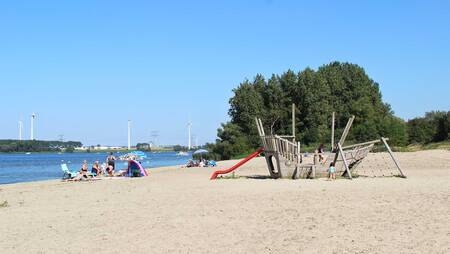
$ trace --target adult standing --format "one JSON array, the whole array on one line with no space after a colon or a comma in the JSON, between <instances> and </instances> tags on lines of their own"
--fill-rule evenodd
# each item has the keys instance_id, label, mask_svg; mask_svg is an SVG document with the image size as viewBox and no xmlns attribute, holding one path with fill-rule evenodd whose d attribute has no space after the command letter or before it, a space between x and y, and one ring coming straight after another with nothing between
<instances>
[{"instance_id":1,"label":"adult standing","mask_svg":"<svg viewBox=\"0 0 450 254\"><path fill-rule=\"evenodd\" d=\"M320 144L320 145L317 150L319 157L319 163L324 162L324 158L323 153L324 155L324 144Z\"/></svg>"}]
</instances>

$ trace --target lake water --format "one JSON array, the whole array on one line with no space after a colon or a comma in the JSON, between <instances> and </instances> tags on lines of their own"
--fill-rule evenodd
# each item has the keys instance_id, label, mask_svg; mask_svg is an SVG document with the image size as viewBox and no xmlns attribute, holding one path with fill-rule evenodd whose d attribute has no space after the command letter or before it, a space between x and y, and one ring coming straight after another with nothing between
<instances>
[{"instance_id":1,"label":"lake water","mask_svg":"<svg viewBox=\"0 0 450 254\"><path fill-rule=\"evenodd\" d=\"M0 184L36 181L54 179L62 179L61 163L67 163L70 171L78 171L81 167L83 160L87 160L89 164L89 171L93 162L98 161L104 163L108 154L106 153L40 153L33 154L0 154ZM184 164L193 157L189 156L179 156L174 152L170 152L152 153L150 152L142 163L145 168L152 168L164 166L170 166ZM127 162L123 161L116 161L116 170L127 168ZM114 154L116 157L120 154Z\"/></svg>"}]
</instances>

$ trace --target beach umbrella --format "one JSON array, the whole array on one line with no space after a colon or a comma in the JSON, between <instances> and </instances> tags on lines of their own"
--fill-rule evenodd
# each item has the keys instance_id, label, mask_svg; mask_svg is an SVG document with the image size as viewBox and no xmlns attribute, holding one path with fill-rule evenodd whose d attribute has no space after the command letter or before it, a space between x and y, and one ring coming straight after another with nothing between
<instances>
[{"instance_id":1,"label":"beach umbrella","mask_svg":"<svg viewBox=\"0 0 450 254\"><path fill-rule=\"evenodd\" d=\"M133 154L143 159L147 158L147 154L141 151L134 151L130 153Z\"/></svg>"},{"instance_id":2,"label":"beach umbrella","mask_svg":"<svg viewBox=\"0 0 450 254\"><path fill-rule=\"evenodd\" d=\"M205 154L210 152L204 149L200 149L198 150L197 150L193 153L194 155L199 154Z\"/></svg>"},{"instance_id":3,"label":"beach umbrella","mask_svg":"<svg viewBox=\"0 0 450 254\"><path fill-rule=\"evenodd\" d=\"M202 155L205 154L209 153L210 152L204 149L200 149L196 151L192 154L195 155L200 154L201 155L201 159L203 159Z\"/></svg>"}]
</instances>

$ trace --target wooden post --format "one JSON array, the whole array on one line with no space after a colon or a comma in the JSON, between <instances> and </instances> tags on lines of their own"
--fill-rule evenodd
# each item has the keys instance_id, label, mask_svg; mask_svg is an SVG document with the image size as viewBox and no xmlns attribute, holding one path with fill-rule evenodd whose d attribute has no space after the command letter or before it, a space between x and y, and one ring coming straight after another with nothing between
<instances>
[{"instance_id":1,"label":"wooden post","mask_svg":"<svg viewBox=\"0 0 450 254\"><path fill-rule=\"evenodd\" d=\"M342 145L340 146L344 145L344 143L351 127L353 122L355 118L355 116L352 116L348 121L343 133L339 142Z\"/></svg>"},{"instance_id":2,"label":"wooden post","mask_svg":"<svg viewBox=\"0 0 450 254\"><path fill-rule=\"evenodd\" d=\"M345 141L349 131L352 125L353 121L355 117L356 116L352 116L348 121L344 130L341 136L341 138L339 142L337 143L340 144L342 146ZM335 165L338 158L340 152L337 150L335 156L333 161ZM341 150L343 150L342 148L341 146Z\"/></svg>"},{"instance_id":3,"label":"wooden post","mask_svg":"<svg viewBox=\"0 0 450 254\"><path fill-rule=\"evenodd\" d=\"M263 136L261 130L260 129L259 122L257 117L255 117L255 119L257 126L258 134L261 136Z\"/></svg>"},{"instance_id":4,"label":"wooden post","mask_svg":"<svg viewBox=\"0 0 450 254\"><path fill-rule=\"evenodd\" d=\"M261 119L260 118L258 119L261 129L262 135L265 136L265 133Z\"/></svg>"},{"instance_id":5,"label":"wooden post","mask_svg":"<svg viewBox=\"0 0 450 254\"><path fill-rule=\"evenodd\" d=\"M332 152L335 148L334 138L335 126L335 112L333 112L332 115L332 119L331 134L331 150Z\"/></svg>"},{"instance_id":6,"label":"wooden post","mask_svg":"<svg viewBox=\"0 0 450 254\"><path fill-rule=\"evenodd\" d=\"M292 107L292 131L293 141L295 144L295 105L293 102Z\"/></svg>"},{"instance_id":7,"label":"wooden post","mask_svg":"<svg viewBox=\"0 0 450 254\"><path fill-rule=\"evenodd\" d=\"M404 175L398 162L394 156L393 152L392 151L385 138L383 137L382 136L381 140L384 144L388 151L388 152L390 155L395 164L398 169L400 173L403 178L406 178L406 176Z\"/></svg>"},{"instance_id":8,"label":"wooden post","mask_svg":"<svg viewBox=\"0 0 450 254\"><path fill-rule=\"evenodd\" d=\"M345 155L343 151L342 147L340 143L337 144L339 152L339 153L341 156L343 160L344 165L348 176L349 176L350 179L352 179L352 176L350 172L348 164L346 160Z\"/></svg>"}]
</instances>

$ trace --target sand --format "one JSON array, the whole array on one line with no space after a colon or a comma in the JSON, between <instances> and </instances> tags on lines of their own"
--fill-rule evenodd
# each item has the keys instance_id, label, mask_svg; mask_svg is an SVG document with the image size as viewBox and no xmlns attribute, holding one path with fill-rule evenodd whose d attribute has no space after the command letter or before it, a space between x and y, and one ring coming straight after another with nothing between
<instances>
[{"instance_id":1,"label":"sand","mask_svg":"<svg viewBox=\"0 0 450 254\"><path fill-rule=\"evenodd\" d=\"M409 178L359 178L352 180L327 181L322 179L307 180L269 179L262 177L268 175L263 157L253 160L235 173L240 176L262 176L253 178L223 179L210 182L209 177L213 169L169 167L152 170L149 177L129 179L108 179L92 182L71 182L51 181L5 185L0 185L0 204L6 200L9 206L0 208L0 253L450 253L450 151L435 150L410 153L398 153L397 156ZM225 168L237 161L219 162L219 168Z\"/></svg>"}]
</instances>

